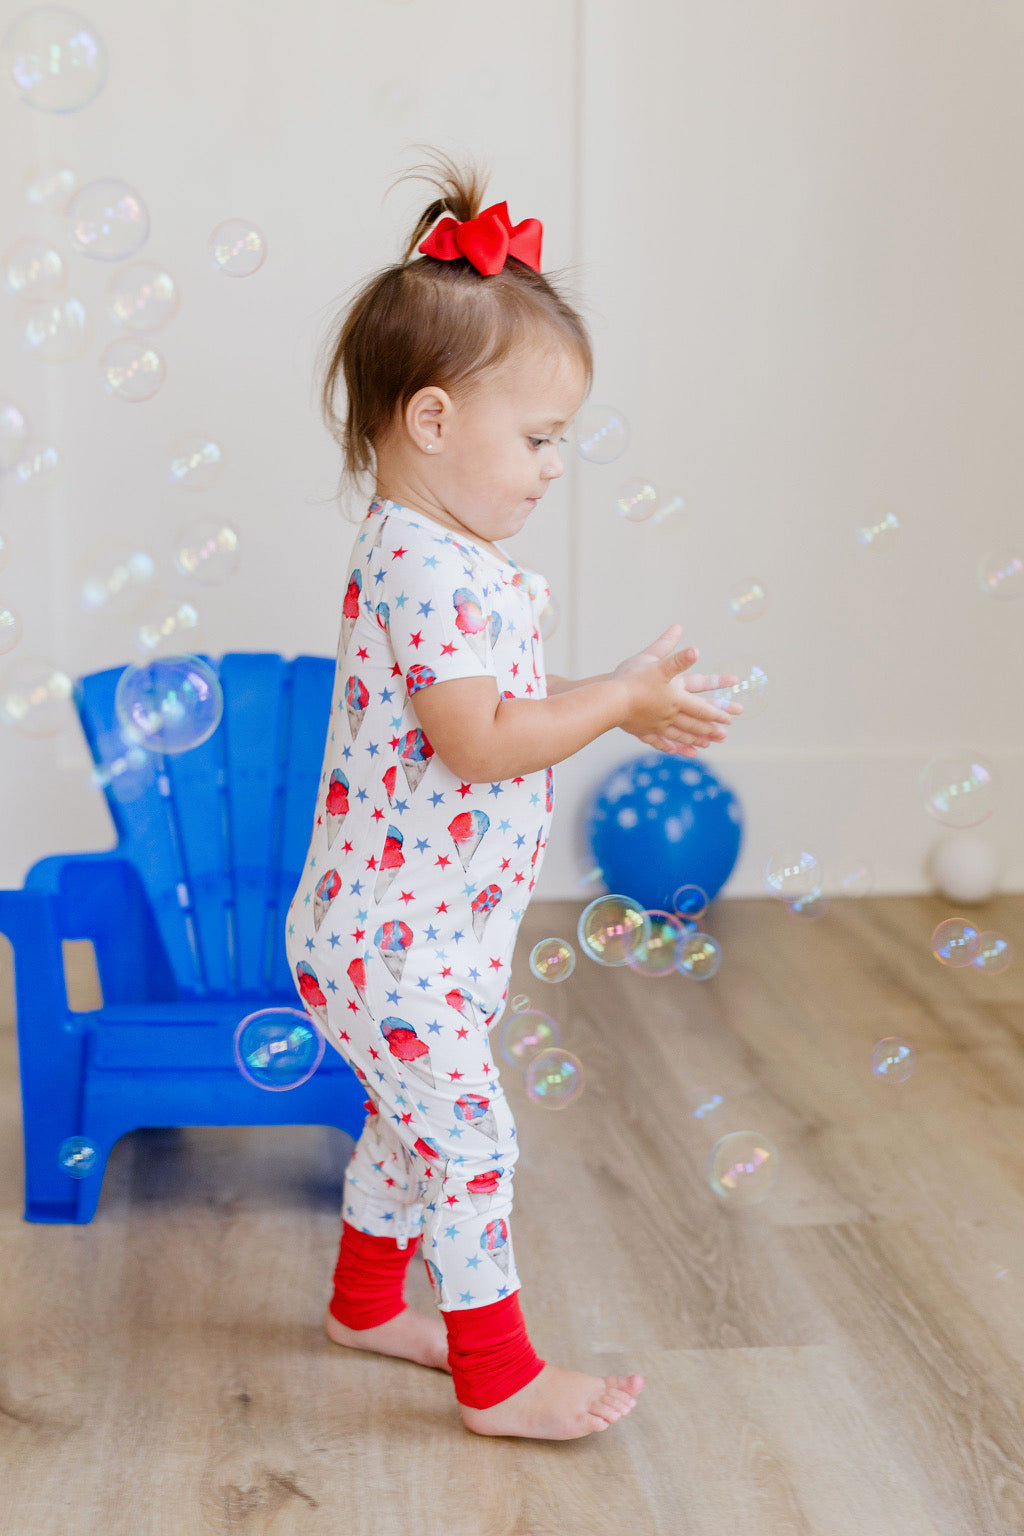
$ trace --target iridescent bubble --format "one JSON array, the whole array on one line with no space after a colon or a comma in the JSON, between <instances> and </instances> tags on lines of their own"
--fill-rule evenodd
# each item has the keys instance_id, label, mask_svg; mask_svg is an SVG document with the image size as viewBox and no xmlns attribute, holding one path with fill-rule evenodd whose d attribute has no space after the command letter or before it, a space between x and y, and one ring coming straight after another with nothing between
<instances>
[{"instance_id":1,"label":"iridescent bubble","mask_svg":"<svg viewBox=\"0 0 1024 1536\"><path fill-rule=\"evenodd\" d=\"M677 950L676 969L685 977L699 981L710 979L719 971L722 957L721 948L717 940L700 930L687 934L681 941Z\"/></svg>"},{"instance_id":2,"label":"iridescent bubble","mask_svg":"<svg viewBox=\"0 0 1024 1536\"><path fill-rule=\"evenodd\" d=\"M49 363L62 363L75 361L85 353L92 338L92 320L89 310L78 295L69 295L57 299L34 302L24 307L18 321L24 349L32 356Z\"/></svg>"},{"instance_id":3,"label":"iridescent bubble","mask_svg":"<svg viewBox=\"0 0 1024 1536\"><path fill-rule=\"evenodd\" d=\"M555 1020L539 1010L525 1009L512 1012L503 1022L499 1034L499 1047L502 1055L509 1064L524 1067L536 1056L549 1048L559 1046L560 1032Z\"/></svg>"},{"instance_id":4,"label":"iridescent bubble","mask_svg":"<svg viewBox=\"0 0 1024 1536\"><path fill-rule=\"evenodd\" d=\"M219 477L223 467L223 454L221 445L205 432L199 431L181 435L171 447L168 479L171 485L186 490L195 491L210 488Z\"/></svg>"},{"instance_id":5,"label":"iridescent bubble","mask_svg":"<svg viewBox=\"0 0 1024 1536\"><path fill-rule=\"evenodd\" d=\"M728 607L731 614L742 621L751 621L759 617L765 612L767 605L767 596L761 583L755 577L745 577L734 586L728 595Z\"/></svg>"},{"instance_id":6,"label":"iridescent bubble","mask_svg":"<svg viewBox=\"0 0 1024 1536\"><path fill-rule=\"evenodd\" d=\"M805 895L785 900L786 907L792 914L806 921L814 921L824 916L828 909L829 903L821 888L817 887Z\"/></svg>"},{"instance_id":7,"label":"iridescent bubble","mask_svg":"<svg viewBox=\"0 0 1024 1536\"><path fill-rule=\"evenodd\" d=\"M518 994L511 999L509 1006L511 1012L520 1012L530 1008L530 1000L526 994Z\"/></svg>"},{"instance_id":8,"label":"iridescent bubble","mask_svg":"<svg viewBox=\"0 0 1024 1536\"><path fill-rule=\"evenodd\" d=\"M262 232L249 221L242 219L230 219L220 224L212 233L209 240L209 249L212 262L216 269L228 275L243 277L253 274L262 266L266 255L266 243Z\"/></svg>"},{"instance_id":9,"label":"iridescent bubble","mask_svg":"<svg viewBox=\"0 0 1024 1536\"><path fill-rule=\"evenodd\" d=\"M139 546L115 540L106 540L89 547L77 563L75 570L75 580L82 608L88 612L104 612L110 614L125 614L137 603L141 595L149 589L155 575L155 564L149 552Z\"/></svg>"},{"instance_id":10,"label":"iridescent bubble","mask_svg":"<svg viewBox=\"0 0 1024 1536\"><path fill-rule=\"evenodd\" d=\"M656 525L663 522L669 517L684 510L686 503L682 495L675 493L669 493L662 498L654 511L653 520Z\"/></svg>"},{"instance_id":11,"label":"iridescent bubble","mask_svg":"<svg viewBox=\"0 0 1024 1536\"><path fill-rule=\"evenodd\" d=\"M86 1137L76 1136L65 1139L58 1148L57 1165L73 1178L84 1178L94 1171L98 1158L98 1148Z\"/></svg>"},{"instance_id":12,"label":"iridescent bubble","mask_svg":"<svg viewBox=\"0 0 1024 1536\"><path fill-rule=\"evenodd\" d=\"M977 574L979 584L983 592L998 599L1009 600L1020 596L1024 590L1024 555L1018 551L1005 549L985 554L979 563Z\"/></svg>"},{"instance_id":13,"label":"iridescent bubble","mask_svg":"<svg viewBox=\"0 0 1024 1536\"><path fill-rule=\"evenodd\" d=\"M56 735L70 719L69 703L74 688L68 674L51 662L37 657L23 657L13 665L0 682L0 719L24 736L38 738Z\"/></svg>"},{"instance_id":14,"label":"iridescent bubble","mask_svg":"<svg viewBox=\"0 0 1024 1536\"><path fill-rule=\"evenodd\" d=\"M703 1086L695 1086L686 1090L685 1098L691 1118L706 1122L724 1103L724 1099L721 1093Z\"/></svg>"},{"instance_id":15,"label":"iridescent bubble","mask_svg":"<svg viewBox=\"0 0 1024 1536\"><path fill-rule=\"evenodd\" d=\"M708 906L708 898L703 889L694 884L685 884L678 887L673 897L673 909L680 917L697 922L706 913Z\"/></svg>"},{"instance_id":16,"label":"iridescent bubble","mask_svg":"<svg viewBox=\"0 0 1024 1536\"><path fill-rule=\"evenodd\" d=\"M626 965L629 951L648 937L649 927L646 911L640 903L627 896L612 893L598 897L585 907L578 920L577 935L579 944L588 957L608 966Z\"/></svg>"},{"instance_id":17,"label":"iridescent bubble","mask_svg":"<svg viewBox=\"0 0 1024 1536\"><path fill-rule=\"evenodd\" d=\"M73 112L89 104L97 95L105 82L107 65L105 48L94 27L76 11L42 4L22 13L9 27L2 44L3 67L21 100L42 111L57 113Z\"/></svg>"},{"instance_id":18,"label":"iridescent bubble","mask_svg":"<svg viewBox=\"0 0 1024 1536\"><path fill-rule=\"evenodd\" d=\"M1007 969L1012 960L1012 948L1005 936L995 931L985 930L979 934L975 953L970 961L971 967L989 974L997 974Z\"/></svg>"},{"instance_id":19,"label":"iridescent bubble","mask_svg":"<svg viewBox=\"0 0 1024 1536\"><path fill-rule=\"evenodd\" d=\"M559 616L559 608L554 598L550 596L539 617L539 628L542 640L546 641L551 638L557 627Z\"/></svg>"},{"instance_id":20,"label":"iridescent bubble","mask_svg":"<svg viewBox=\"0 0 1024 1536\"><path fill-rule=\"evenodd\" d=\"M603 882L603 872L591 853L576 860L576 877L577 885L581 887L591 887Z\"/></svg>"},{"instance_id":21,"label":"iridescent bubble","mask_svg":"<svg viewBox=\"0 0 1024 1536\"><path fill-rule=\"evenodd\" d=\"M20 457L29 438L29 427L22 410L9 398L0 396L0 469L10 468Z\"/></svg>"},{"instance_id":22,"label":"iridescent bubble","mask_svg":"<svg viewBox=\"0 0 1024 1536\"><path fill-rule=\"evenodd\" d=\"M49 489L60 480L63 469L63 462L59 451L51 444L29 442L22 454L10 468L10 478L17 485L36 491Z\"/></svg>"},{"instance_id":23,"label":"iridescent bubble","mask_svg":"<svg viewBox=\"0 0 1024 1536\"><path fill-rule=\"evenodd\" d=\"M952 918L943 921L936 928L932 936L932 952L938 961L951 968L961 968L971 963L979 947L979 931L964 919Z\"/></svg>"},{"instance_id":24,"label":"iridescent bubble","mask_svg":"<svg viewBox=\"0 0 1024 1536\"><path fill-rule=\"evenodd\" d=\"M103 261L120 261L136 254L148 238L150 226L148 210L139 193L127 183L113 178L100 178L85 185L72 195L64 212L69 222L69 236L73 249L90 258Z\"/></svg>"},{"instance_id":25,"label":"iridescent bubble","mask_svg":"<svg viewBox=\"0 0 1024 1536\"><path fill-rule=\"evenodd\" d=\"M591 463L606 464L620 457L628 446L630 434L628 425L621 413L609 407L597 404L586 406L577 418L574 429L577 448L580 456Z\"/></svg>"},{"instance_id":26,"label":"iridescent bubble","mask_svg":"<svg viewBox=\"0 0 1024 1536\"><path fill-rule=\"evenodd\" d=\"M107 304L110 315L115 323L131 331L151 333L163 327L177 314L180 300L178 287L172 276L159 264L151 261L137 261L116 272L109 286Z\"/></svg>"},{"instance_id":27,"label":"iridescent bubble","mask_svg":"<svg viewBox=\"0 0 1024 1536\"><path fill-rule=\"evenodd\" d=\"M737 1131L724 1136L716 1143L710 1155L708 1169L711 1188L721 1198L734 1207L747 1207L761 1203L768 1197L778 1180L780 1169L779 1151L768 1138L755 1131Z\"/></svg>"},{"instance_id":28,"label":"iridescent bubble","mask_svg":"<svg viewBox=\"0 0 1024 1536\"><path fill-rule=\"evenodd\" d=\"M239 558L239 537L233 527L216 518L204 518L192 522L178 532L174 545L174 559L176 567L181 574L194 578L205 585L216 585L226 580L237 570Z\"/></svg>"},{"instance_id":29,"label":"iridescent bubble","mask_svg":"<svg viewBox=\"0 0 1024 1536\"><path fill-rule=\"evenodd\" d=\"M77 176L74 170L62 162L48 162L34 165L25 179L24 194L27 202L35 209L58 203L64 203L77 184Z\"/></svg>"},{"instance_id":30,"label":"iridescent bubble","mask_svg":"<svg viewBox=\"0 0 1024 1536\"><path fill-rule=\"evenodd\" d=\"M296 1088L310 1078L322 1061L326 1043L324 1036L304 1011L288 1007L272 1007L259 1010L245 1017L235 1029L233 1041L235 1059L242 1076L257 1087L270 1091L283 1091Z\"/></svg>"},{"instance_id":31,"label":"iridescent bubble","mask_svg":"<svg viewBox=\"0 0 1024 1536\"><path fill-rule=\"evenodd\" d=\"M551 1109L563 1109L580 1095L583 1084L582 1067L577 1057L562 1049L550 1048L533 1057L526 1069L524 1079L527 1096L534 1102Z\"/></svg>"},{"instance_id":32,"label":"iridescent bubble","mask_svg":"<svg viewBox=\"0 0 1024 1536\"><path fill-rule=\"evenodd\" d=\"M684 935L684 926L677 916L659 909L648 909L645 914L648 921L648 932L637 944L626 951L627 965L638 973L654 977L667 976L675 970L678 946Z\"/></svg>"},{"instance_id":33,"label":"iridescent bubble","mask_svg":"<svg viewBox=\"0 0 1024 1536\"><path fill-rule=\"evenodd\" d=\"M98 733L94 751L97 761L90 775L90 784L119 803L125 804L136 800L151 788L156 779L156 758L136 742L128 739L130 734L119 731L104 731Z\"/></svg>"},{"instance_id":34,"label":"iridescent bubble","mask_svg":"<svg viewBox=\"0 0 1024 1536\"><path fill-rule=\"evenodd\" d=\"M532 974L539 979L551 982L558 982L566 979L574 972L576 961L575 951L568 942L557 936L541 940L532 949L529 958L529 963Z\"/></svg>"},{"instance_id":35,"label":"iridescent bubble","mask_svg":"<svg viewBox=\"0 0 1024 1536\"><path fill-rule=\"evenodd\" d=\"M743 714L736 719L743 720L755 718L763 712L766 702L766 692L769 680L766 671L759 665L746 657L721 665L717 670L724 675L735 675L738 679L737 683L713 690L702 696L721 709L734 702L743 706Z\"/></svg>"},{"instance_id":36,"label":"iridescent bubble","mask_svg":"<svg viewBox=\"0 0 1024 1536\"><path fill-rule=\"evenodd\" d=\"M220 722L223 712L223 694L219 679L207 662L196 656L179 655L156 658L140 665L130 665L121 672L115 691L115 714L127 741L148 751L176 755L192 750L210 737Z\"/></svg>"},{"instance_id":37,"label":"iridescent bubble","mask_svg":"<svg viewBox=\"0 0 1024 1536\"><path fill-rule=\"evenodd\" d=\"M990 816L994 808L994 776L990 763L978 753L968 752L957 755L933 758L924 768L921 779L926 808L933 818L947 826L962 828L978 825Z\"/></svg>"},{"instance_id":38,"label":"iridescent bubble","mask_svg":"<svg viewBox=\"0 0 1024 1536\"><path fill-rule=\"evenodd\" d=\"M159 653L170 654L185 654L184 642L193 636L199 624L199 613L191 602L161 591L155 591L133 622L135 644L138 651L147 656Z\"/></svg>"},{"instance_id":39,"label":"iridescent bubble","mask_svg":"<svg viewBox=\"0 0 1024 1536\"><path fill-rule=\"evenodd\" d=\"M65 263L59 251L47 241L32 237L26 237L17 241L6 250L0 263L0 268L6 288L19 300L45 300L58 296L67 284L67 272Z\"/></svg>"},{"instance_id":40,"label":"iridescent bubble","mask_svg":"<svg viewBox=\"0 0 1024 1536\"><path fill-rule=\"evenodd\" d=\"M822 879L821 867L818 860L813 854L797 845L778 845L771 850L765 864L763 882L768 894L783 900L793 900L809 895L820 887Z\"/></svg>"},{"instance_id":41,"label":"iridescent bubble","mask_svg":"<svg viewBox=\"0 0 1024 1536\"><path fill-rule=\"evenodd\" d=\"M4 602L0 599L0 655L5 655L10 653L18 643L22 634L22 620L19 614L7 606Z\"/></svg>"},{"instance_id":42,"label":"iridescent bubble","mask_svg":"<svg viewBox=\"0 0 1024 1536\"><path fill-rule=\"evenodd\" d=\"M166 375L166 365L160 352L147 340L134 337L121 337L108 344L101 354L99 362L101 376L106 392L130 403L140 403L150 400L160 388Z\"/></svg>"},{"instance_id":43,"label":"iridescent bubble","mask_svg":"<svg viewBox=\"0 0 1024 1536\"><path fill-rule=\"evenodd\" d=\"M619 487L616 496L616 509L621 517L632 522L641 522L649 520L656 511L659 500L659 494L655 486L644 477L634 477Z\"/></svg>"},{"instance_id":44,"label":"iridescent bubble","mask_svg":"<svg viewBox=\"0 0 1024 1536\"><path fill-rule=\"evenodd\" d=\"M911 1045L905 1040L899 1037L887 1037L878 1041L871 1050L871 1065L873 1074L887 1082L899 1084L909 1079L915 1068L915 1054Z\"/></svg>"},{"instance_id":45,"label":"iridescent bubble","mask_svg":"<svg viewBox=\"0 0 1024 1536\"><path fill-rule=\"evenodd\" d=\"M879 509L869 522L857 528L856 533L857 541L862 547L883 550L891 546L900 527L899 520L893 512Z\"/></svg>"}]
</instances>

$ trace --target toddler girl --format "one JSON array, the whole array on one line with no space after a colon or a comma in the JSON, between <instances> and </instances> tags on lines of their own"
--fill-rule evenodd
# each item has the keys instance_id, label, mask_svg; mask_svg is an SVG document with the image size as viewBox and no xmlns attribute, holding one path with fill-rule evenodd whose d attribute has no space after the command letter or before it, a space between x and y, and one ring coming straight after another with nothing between
<instances>
[{"instance_id":1,"label":"toddler girl","mask_svg":"<svg viewBox=\"0 0 1024 1536\"><path fill-rule=\"evenodd\" d=\"M324 415L344 447L344 471L353 481L372 468L377 483L346 569L335 686L306 866L288 914L287 951L302 1002L366 1087L367 1120L346 1171L341 1239L326 1327L334 1341L450 1370L463 1421L476 1433L566 1439L605 1429L633 1408L642 1377L597 1377L545 1364L529 1341L522 1316L510 1218L518 1142L487 1035L505 1005L515 937L542 864L553 803L552 766L615 726L662 750L691 752L723 738L731 715L696 696L724 679L681 675L697 652L675 652L678 625L611 674L576 682L545 675L539 626L549 587L495 542L519 532L563 467L559 449L592 384L592 352L584 321L540 269L541 224L533 218L511 226L505 202L479 213L483 182L442 155L428 180L443 194L423 212L401 261L366 281L340 323L323 376ZM404 1305L404 1275L419 1239L440 1317L423 1317ZM344 420L334 413L335 390L342 374L348 399Z\"/></svg>"}]
</instances>

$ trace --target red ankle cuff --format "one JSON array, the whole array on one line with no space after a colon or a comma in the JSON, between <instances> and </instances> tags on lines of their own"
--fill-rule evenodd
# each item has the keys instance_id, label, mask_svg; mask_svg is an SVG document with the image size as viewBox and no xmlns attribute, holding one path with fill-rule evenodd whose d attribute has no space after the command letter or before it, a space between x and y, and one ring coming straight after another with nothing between
<instances>
[{"instance_id":1,"label":"red ankle cuff","mask_svg":"<svg viewBox=\"0 0 1024 1536\"><path fill-rule=\"evenodd\" d=\"M448 1332L449 1347L448 1360L451 1367L457 1400L463 1405L478 1408L488 1408L508 1398L535 1378L547 1363L538 1357L529 1340L516 1291L497 1302L483 1307L442 1313Z\"/></svg>"},{"instance_id":2,"label":"red ankle cuff","mask_svg":"<svg viewBox=\"0 0 1024 1536\"><path fill-rule=\"evenodd\" d=\"M399 1249L396 1239L365 1234L343 1220L338 1257L334 1275L334 1292L328 1310L344 1326L354 1329L366 1329L386 1322L405 1309L404 1282L408 1265L418 1248L419 1238L411 1239L405 1249Z\"/></svg>"}]
</instances>

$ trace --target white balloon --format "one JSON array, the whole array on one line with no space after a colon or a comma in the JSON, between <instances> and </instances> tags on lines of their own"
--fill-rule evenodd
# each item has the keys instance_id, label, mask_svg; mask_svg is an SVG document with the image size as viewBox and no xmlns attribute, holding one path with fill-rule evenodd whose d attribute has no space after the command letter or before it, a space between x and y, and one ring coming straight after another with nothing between
<instances>
[{"instance_id":1,"label":"white balloon","mask_svg":"<svg viewBox=\"0 0 1024 1536\"><path fill-rule=\"evenodd\" d=\"M932 876L939 891L949 900L962 904L978 904L990 899L996 888L1000 873L1000 859L991 844L979 836L961 831L942 838L933 848L931 858Z\"/></svg>"}]
</instances>

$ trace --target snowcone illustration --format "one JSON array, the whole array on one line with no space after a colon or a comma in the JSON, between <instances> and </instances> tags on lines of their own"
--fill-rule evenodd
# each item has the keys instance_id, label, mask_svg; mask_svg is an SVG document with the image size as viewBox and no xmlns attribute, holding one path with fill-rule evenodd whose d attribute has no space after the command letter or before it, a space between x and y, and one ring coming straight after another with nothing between
<instances>
[{"instance_id":1,"label":"snowcone illustration","mask_svg":"<svg viewBox=\"0 0 1024 1536\"><path fill-rule=\"evenodd\" d=\"M498 1187L498 1183L502 1172L501 1168L494 1168L467 1181L467 1193L475 1210L478 1214L487 1211L490 1207Z\"/></svg>"},{"instance_id":2,"label":"snowcone illustration","mask_svg":"<svg viewBox=\"0 0 1024 1536\"><path fill-rule=\"evenodd\" d=\"M391 765L382 776L382 782L389 801L389 805L394 806L395 787L397 776L397 765Z\"/></svg>"},{"instance_id":3,"label":"snowcone illustration","mask_svg":"<svg viewBox=\"0 0 1024 1536\"><path fill-rule=\"evenodd\" d=\"M428 664L418 663L411 666L406 676L407 693L410 697L422 689L436 683L437 679L435 672Z\"/></svg>"},{"instance_id":4,"label":"snowcone illustration","mask_svg":"<svg viewBox=\"0 0 1024 1536\"><path fill-rule=\"evenodd\" d=\"M417 728L406 733L400 744L400 757L410 791L415 792L434 754L434 750L421 728Z\"/></svg>"},{"instance_id":5,"label":"snowcone illustration","mask_svg":"<svg viewBox=\"0 0 1024 1536\"><path fill-rule=\"evenodd\" d=\"M383 601L378 603L375 609L375 615L377 623L381 630L387 633L390 619L389 605Z\"/></svg>"},{"instance_id":6,"label":"snowcone illustration","mask_svg":"<svg viewBox=\"0 0 1024 1536\"><path fill-rule=\"evenodd\" d=\"M374 899L378 902L390 887L404 863L403 844L404 839L401 831L390 823L387 829L385 843L378 867L378 873L374 889Z\"/></svg>"},{"instance_id":7,"label":"snowcone illustration","mask_svg":"<svg viewBox=\"0 0 1024 1536\"><path fill-rule=\"evenodd\" d=\"M554 796L553 768L549 765L546 770L545 781L545 810L549 813L553 810Z\"/></svg>"},{"instance_id":8,"label":"snowcone illustration","mask_svg":"<svg viewBox=\"0 0 1024 1536\"><path fill-rule=\"evenodd\" d=\"M484 811L478 809L457 814L448 825L448 830L451 836L464 871L468 871L471 860L490 825L490 819Z\"/></svg>"},{"instance_id":9,"label":"snowcone illustration","mask_svg":"<svg viewBox=\"0 0 1024 1536\"><path fill-rule=\"evenodd\" d=\"M490 915L502 899L502 891L498 885L491 883L480 890L473 898L471 905L473 929L478 940L482 942L485 927Z\"/></svg>"},{"instance_id":10,"label":"snowcone illustration","mask_svg":"<svg viewBox=\"0 0 1024 1536\"><path fill-rule=\"evenodd\" d=\"M314 896L314 928L318 931L325 915L341 887L340 877L335 869L330 869L324 874L316 888Z\"/></svg>"},{"instance_id":11,"label":"snowcone illustration","mask_svg":"<svg viewBox=\"0 0 1024 1536\"><path fill-rule=\"evenodd\" d=\"M470 996L461 989L455 988L445 993L445 1000L453 1009L472 1022L474 1018L474 1005Z\"/></svg>"},{"instance_id":12,"label":"snowcone illustration","mask_svg":"<svg viewBox=\"0 0 1024 1536\"><path fill-rule=\"evenodd\" d=\"M435 1263L424 1256L424 1261L432 1288L435 1295L438 1300L442 1299L442 1274Z\"/></svg>"},{"instance_id":13,"label":"snowcone illustration","mask_svg":"<svg viewBox=\"0 0 1024 1536\"><path fill-rule=\"evenodd\" d=\"M360 569L356 568L350 578L343 604L342 633L342 650L347 651L358 615L362 588L362 574Z\"/></svg>"},{"instance_id":14,"label":"snowcone illustration","mask_svg":"<svg viewBox=\"0 0 1024 1536\"><path fill-rule=\"evenodd\" d=\"M488 1224L481 1236L480 1246L498 1266L507 1279L511 1263L511 1252L508 1242L508 1230L504 1218L498 1218Z\"/></svg>"},{"instance_id":15,"label":"snowcone illustration","mask_svg":"<svg viewBox=\"0 0 1024 1536\"><path fill-rule=\"evenodd\" d=\"M331 774L326 801L328 836L328 848L332 846L349 810L349 780L341 769L334 769Z\"/></svg>"},{"instance_id":16,"label":"snowcone illustration","mask_svg":"<svg viewBox=\"0 0 1024 1536\"><path fill-rule=\"evenodd\" d=\"M441 1158L441 1149L433 1138L418 1138L414 1144L414 1150L430 1164L439 1162ZM422 1184L421 1189L425 1190L426 1186Z\"/></svg>"},{"instance_id":17,"label":"snowcone illustration","mask_svg":"<svg viewBox=\"0 0 1024 1536\"><path fill-rule=\"evenodd\" d=\"M495 1142L500 1138L494 1115L488 1098L474 1093L467 1093L455 1101L454 1110L457 1119L479 1131Z\"/></svg>"},{"instance_id":18,"label":"snowcone illustration","mask_svg":"<svg viewBox=\"0 0 1024 1536\"><path fill-rule=\"evenodd\" d=\"M412 929L401 920L389 920L379 927L374 936L374 944L396 982L400 981L404 970L408 950L413 938Z\"/></svg>"},{"instance_id":19,"label":"snowcone illustration","mask_svg":"<svg viewBox=\"0 0 1024 1536\"><path fill-rule=\"evenodd\" d=\"M488 640L489 618L484 615L479 599L471 589L462 587L455 590L453 600L456 616L456 628L465 638L481 662L486 663L488 651Z\"/></svg>"},{"instance_id":20,"label":"snowcone illustration","mask_svg":"<svg viewBox=\"0 0 1024 1536\"><path fill-rule=\"evenodd\" d=\"M347 975L364 1007L367 1007L367 996L366 963L365 957L357 957L350 962L347 969Z\"/></svg>"},{"instance_id":21,"label":"snowcone illustration","mask_svg":"<svg viewBox=\"0 0 1024 1536\"><path fill-rule=\"evenodd\" d=\"M490 643L492 648L496 643L502 628L502 617L496 610L491 612L489 620Z\"/></svg>"},{"instance_id":22,"label":"snowcone illustration","mask_svg":"<svg viewBox=\"0 0 1024 1536\"><path fill-rule=\"evenodd\" d=\"M353 742L357 737L369 699L368 690L363 682L356 676L350 676L347 680L345 688L345 701Z\"/></svg>"},{"instance_id":23,"label":"snowcone illustration","mask_svg":"<svg viewBox=\"0 0 1024 1536\"><path fill-rule=\"evenodd\" d=\"M402 1065L405 1071L414 1075L436 1092L436 1082L428 1059L428 1047L416 1034L411 1024L397 1016L386 1016L381 1023L381 1030L390 1052Z\"/></svg>"},{"instance_id":24,"label":"snowcone illustration","mask_svg":"<svg viewBox=\"0 0 1024 1536\"><path fill-rule=\"evenodd\" d=\"M302 1002L308 1012L326 1029L328 1023L326 998L320 987L317 976L306 961L298 961L296 968L297 985Z\"/></svg>"}]
</instances>

